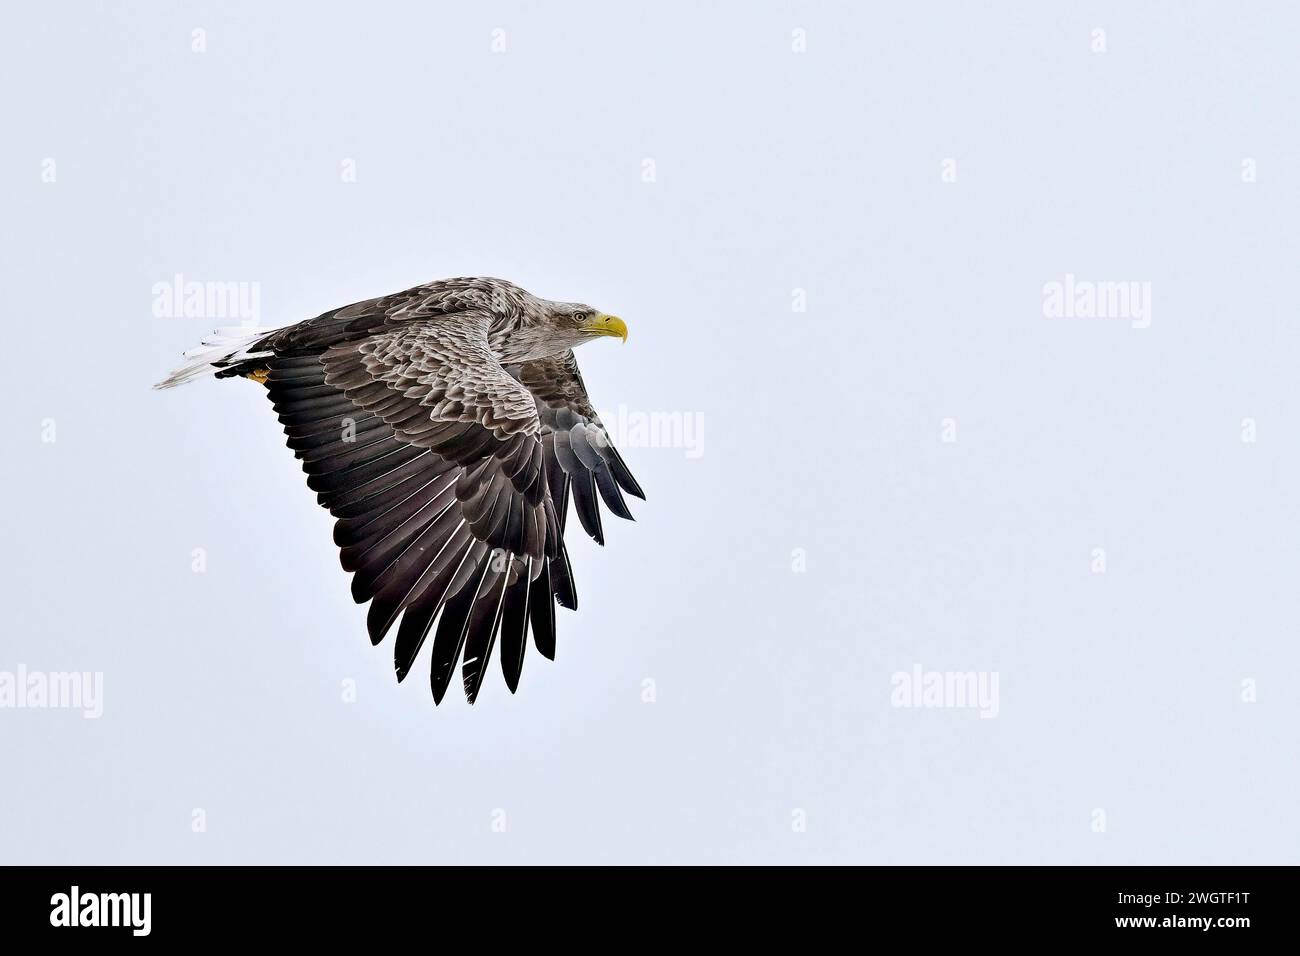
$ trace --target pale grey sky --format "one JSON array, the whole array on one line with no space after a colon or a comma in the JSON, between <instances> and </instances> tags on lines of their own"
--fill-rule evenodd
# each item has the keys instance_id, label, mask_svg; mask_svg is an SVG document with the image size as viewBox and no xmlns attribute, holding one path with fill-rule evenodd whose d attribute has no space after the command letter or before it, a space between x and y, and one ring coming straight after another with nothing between
<instances>
[{"instance_id":1,"label":"pale grey sky","mask_svg":"<svg viewBox=\"0 0 1300 956\"><path fill-rule=\"evenodd\" d=\"M33 4L10 9L0 47L5 148L0 151L0 259L7 318L1 672L100 674L102 717L72 709L0 708L0 863L772 863L1300 863L1296 824L1300 577L1300 335L1294 322L1300 175L1298 9L1287 3L1025 3L285 4ZM249 283L263 324L278 325L441 276L502 275L543 296L589 302L628 320L629 344L592 343L577 354L594 400L609 414L690 423L694 438L622 448L648 496L634 524L608 520L606 548L570 534L581 610L560 613L557 662L530 655L514 698L494 671L473 709L454 694L433 710L423 660L399 688L390 643L371 648L329 533L260 388L238 380L149 391L205 333L240 317L154 315L155 285L175 280ZM1066 287L1115 293L1109 318L1064 314L1048 301ZM967 672L986 700L954 697Z\"/></svg>"}]
</instances>

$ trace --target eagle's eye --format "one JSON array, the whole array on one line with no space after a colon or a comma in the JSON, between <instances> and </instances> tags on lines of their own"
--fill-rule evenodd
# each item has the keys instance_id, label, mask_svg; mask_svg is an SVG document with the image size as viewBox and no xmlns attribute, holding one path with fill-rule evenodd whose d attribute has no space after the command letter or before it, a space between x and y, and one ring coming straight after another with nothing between
<instances>
[{"instance_id":1,"label":"eagle's eye","mask_svg":"<svg viewBox=\"0 0 1300 956\"><path fill-rule=\"evenodd\" d=\"M587 313L582 311L578 311L573 314L573 322L580 324L586 321L587 317Z\"/></svg>"}]
</instances>

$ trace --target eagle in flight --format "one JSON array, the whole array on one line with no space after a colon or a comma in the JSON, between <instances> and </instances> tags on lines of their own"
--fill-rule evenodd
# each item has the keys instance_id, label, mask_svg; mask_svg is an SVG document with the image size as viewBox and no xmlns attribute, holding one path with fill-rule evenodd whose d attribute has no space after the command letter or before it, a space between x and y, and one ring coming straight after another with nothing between
<instances>
[{"instance_id":1,"label":"eagle in flight","mask_svg":"<svg viewBox=\"0 0 1300 956\"><path fill-rule=\"evenodd\" d=\"M205 375L247 378L263 384L319 503L335 516L334 536L357 603L370 602L366 626L375 645L397 624L394 652L397 679L404 680L432 629L431 687L435 703L441 702L459 659L466 697L474 703L499 636L501 671L512 694L517 688L530 630L539 654L555 658L555 603L573 610L578 604L563 535L571 495L582 529L603 545L599 497L616 516L632 519L622 493L645 496L612 443L588 398L572 349L602 335L627 339L626 323L583 304L543 300L502 279L454 277L343 307L282 329L222 329L186 355L188 362L155 387L168 388Z\"/></svg>"}]
</instances>

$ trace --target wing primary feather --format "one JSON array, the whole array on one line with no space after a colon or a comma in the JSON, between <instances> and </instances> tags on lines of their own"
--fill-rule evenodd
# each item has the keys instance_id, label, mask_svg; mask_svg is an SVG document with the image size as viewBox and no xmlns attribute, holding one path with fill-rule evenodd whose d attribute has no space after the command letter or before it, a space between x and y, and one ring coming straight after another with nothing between
<instances>
[{"instance_id":1,"label":"wing primary feather","mask_svg":"<svg viewBox=\"0 0 1300 956\"><path fill-rule=\"evenodd\" d=\"M571 478L565 473L561 478L557 486L559 490L553 500L559 529L562 535L565 529L571 490Z\"/></svg>"},{"instance_id":2,"label":"wing primary feather","mask_svg":"<svg viewBox=\"0 0 1300 956\"><path fill-rule=\"evenodd\" d=\"M608 458L608 463L615 479L624 491L642 500L647 499L639 484L633 476L616 448L612 444L607 448Z\"/></svg>"},{"instance_id":3,"label":"wing primary feather","mask_svg":"<svg viewBox=\"0 0 1300 956\"><path fill-rule=\"evenodd\" d=\"M430 677L432 694L436 705L441 703L465 641L473 609L483 584L491 572L491 560L482 560L482 569L444 606L439 619L433 646Z\"/></svg>"},{"instance_id":4,"label":"wing primary feather","mask_svg":"<svg viewBox=\"0 0 1300 956\"><path fill-rule=\"evenodd\" d=\"M608 468L603 463L594 472L595 483L600 495L612 513L619 517L629 520L635 520L628 508L617 485Z\"/></svg>"},{"instance_id":5,"label":"wing primary feather","mask_svg":"<svg viewBox=\"0 0 1300 956\"><path fill-rule=\"evenodd\" d=\"M556 648L554 602L551 589L550 560L543 563L543 570L530 589L528 600L528 613L536 648L547 660L554 660Z\"/></svg>"},{"instance_id":6,"label":"wing primary feather","mask_svg":"<svg viewBox=\"0 0 1300 956\"><path fill-rule=\"evenodd\" d=\"M584 469L572 475L571 489L579 519L585 531L600 545L604 545L604 539L599 508L596 502L596 493L592 474Z\"/></svg>"},{"instance_id":7,"label":"wing primary feather","mask_svg":"<svg viewBox=\"0 0 1300 956\"><path fill-rule=\"evenodd\" d=\"M509 576L507 572L493 572L500 575L500 584L493 580L484 588L486 594L478 600L471 617L465 644L465 657L462 667L462 678L467 701L471 706L475 702L487 670L501 618Z\"/></svg>"},{"instance_id":8,"label":"wing primary feather","mask_svg":"<svg viewBox=\"0 0 1300 956\"><path fill-rule=\"evenodd\" d=\"M561 541L559 552L555 559L548 561L548 565L551 571L550 579L552 592L560 605L568 610L576 610L578 606L576 591L573 581L571 564L566 548Z\"/></svg>"},{"instance_id":9,"label":"wing primary feather","mask_svg":"<svg viewBox=\"0 0 1300 956\"><path fill-rule=\"evenodd\" d=\"M451 560L439 566L416 600L406 606L394 645L394 666L399 683L405 678L411 669L426 638L437 613L442 606L452 582L473 549L473 538L458 546Z\"/></svg>"},{"instance_id":10,"label":"wing primary feather","mask_svg":"<svg viewBox=\"0 0 1300 956\"><path fill-rule=\"evenodd\" d=\"M508 688L512 694L517 691L527 644L528 628L528 605L534 560L529 558L519 578L507 590L503 607L499 641L502 672Z\"/></svg>"}]
</instances>

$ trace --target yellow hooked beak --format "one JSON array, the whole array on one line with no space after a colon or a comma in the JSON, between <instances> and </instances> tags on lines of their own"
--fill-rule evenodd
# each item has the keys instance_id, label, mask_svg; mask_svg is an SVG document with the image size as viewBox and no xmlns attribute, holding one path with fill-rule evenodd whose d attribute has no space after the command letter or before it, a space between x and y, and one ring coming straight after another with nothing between
<instances>
[{"instance_id":1,"label":"yellow hooked beak","mask_svg":"<svg viewBox=\"0 0 1300 956\"><path fill-rule=\"evenodd\" d=\"M603 314L597 314L580 327L583 331L596 335L617 336L626 343L628 332L627 327L623 320L615 316Z\"/></svg>"}]
</instances>

